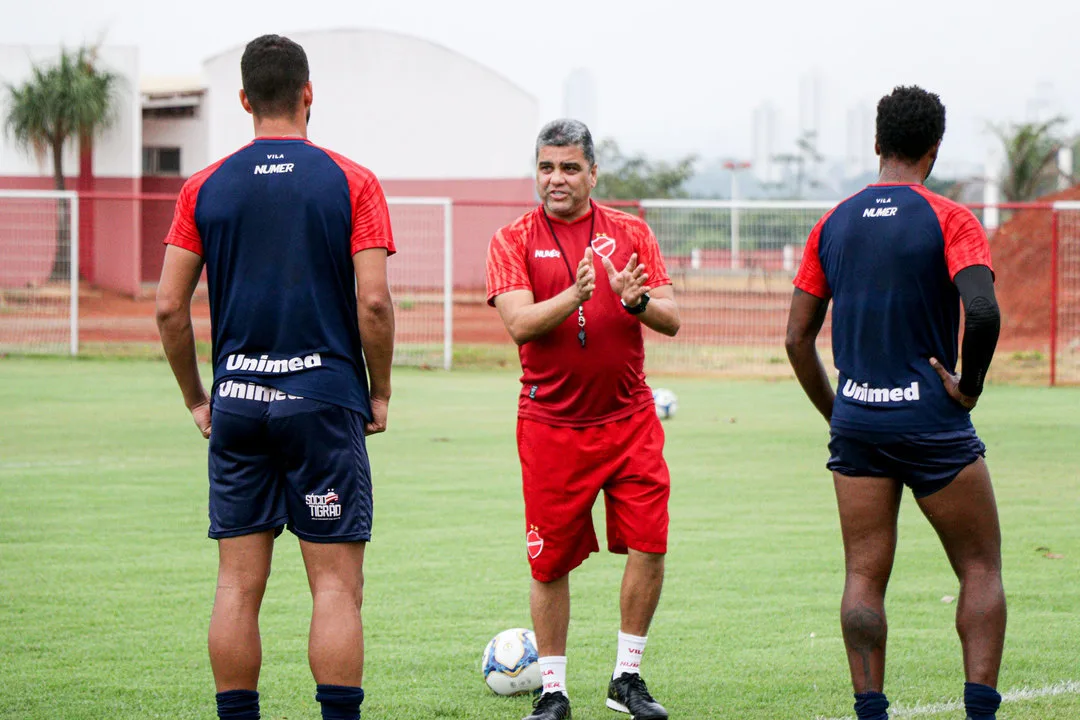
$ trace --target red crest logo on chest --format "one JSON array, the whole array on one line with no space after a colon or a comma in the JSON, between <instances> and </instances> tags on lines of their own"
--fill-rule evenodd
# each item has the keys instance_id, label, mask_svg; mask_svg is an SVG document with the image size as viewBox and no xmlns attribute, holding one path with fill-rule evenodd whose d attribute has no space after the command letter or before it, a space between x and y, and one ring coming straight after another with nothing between
<instances>
[{"instance_id":1,"label":"red crest logo on chest","mask_svg":"<svg viewBox=\"0 0 1080 720\"><path fill-rule=\"evenodd\" d=\"M615 240L609 236L599 232L591 241L590 244L594 252L598 255L605 258L610 258L614 253L617 247Z\"/></svg>"}]
</instances>

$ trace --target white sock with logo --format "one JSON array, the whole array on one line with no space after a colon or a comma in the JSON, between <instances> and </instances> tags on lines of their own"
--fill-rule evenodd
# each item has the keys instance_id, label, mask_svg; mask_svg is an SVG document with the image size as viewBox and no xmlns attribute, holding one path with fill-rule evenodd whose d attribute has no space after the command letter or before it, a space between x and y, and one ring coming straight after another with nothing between
<instances>
[{"instance_id":1,"label":"white sock with logo","mask_svg":"<svg viewBox=\"0 0 1080 720\"><path fill-rule=\"evenodd\" d=\"M560 692L568 697L566 686L566 670L567 660L566 656L545 656L538 659L543 684L542 693Z\"/></svg>"},{"instance_id":2,"label":"white sock with logo","mask_svg":"<svg viewBox=\"0 0 1080 720\"><path fill-rule=\"evenodd\" d=\"M640 665L646 643L647 637L631 635L620 631L618 635L618 649L616 666L613 675L613 679L617 678L624 673L640 674Z\"/></svg>"}]
</instances>

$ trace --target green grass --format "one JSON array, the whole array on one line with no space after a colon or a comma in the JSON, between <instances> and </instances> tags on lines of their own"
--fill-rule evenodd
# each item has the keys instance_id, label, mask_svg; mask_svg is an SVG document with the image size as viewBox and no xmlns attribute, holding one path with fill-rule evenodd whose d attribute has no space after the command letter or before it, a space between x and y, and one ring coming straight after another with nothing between
<instances>
[{"instance_id":1,"label":"green grass","mask_svg":"<svg viewBox=\"0 0 1080 720\"><path fill-rule=\"evenodd\" d=\"M214 587L216 548L206 537L206 453L164 362L142 361L0 359L0 719L213 718L212 686L204 636ZM653 381L679 393L681 411L666 427L673 484L668 577L643 666L651 688L676 718L783 719L850 716L851 696L838 620L842 555L831 483L824 469L826 429L792 382L737 382L670 377ZM370 441L376 481L376 526L367 557L365 719L516 719L528 713L528 698L495 698L484 687L477 665L486 640L503 628L529 625L522 508L514 436L516 374L510 371L412 372L398 372L389 433ZM1080 390L994 386L976 411L1001 506L1010 623L1001 690L1080 680L1080 522ZM902 510L900 548L889 596L890 637L887 689L895 708L957 700L962 684L959 645L952 628L955 606L941 601L958 590L935 536L908 497ZM264 643L263 718L313 720L319 717L305 656L310 603L296 543L288 533L280 541L262 617ZM621 559L600 553L574 574L568 682L578 720L619 718L603 707L603 693L614 659ZM1080 718L1080 696L1074 694L1007 704L999 716L1016 720ZM960 718L956 711L918 717Z\"/></svg>"}]
</instances>

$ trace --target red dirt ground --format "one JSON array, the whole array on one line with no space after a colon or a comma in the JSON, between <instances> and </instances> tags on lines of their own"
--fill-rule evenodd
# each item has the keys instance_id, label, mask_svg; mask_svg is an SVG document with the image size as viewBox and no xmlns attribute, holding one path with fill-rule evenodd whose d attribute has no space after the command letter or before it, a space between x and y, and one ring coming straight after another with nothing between
<instances>
[{"instance_id":1,"label":"red dirt ground","mask_svg":"<svg viewBox=\"0 0 1080 720\"><path fill-rule=\"evenodd\" d=\"M1049 347L1051 312L1051 253L1053 214L1050 210L1025 210L1018 213L993 234L991 244L996 275L996 288L1003 319L1002 338L1012 344L1033 349L1045 349ZM1059 236L1062 249L1080 245L1080 213L1070 211L1059 213ZM1076 312L1076 288L1063 288L1061 314ZM1080 186L1039 199L1043 202L1080 200Z\"/></svg>"}]
</instances>

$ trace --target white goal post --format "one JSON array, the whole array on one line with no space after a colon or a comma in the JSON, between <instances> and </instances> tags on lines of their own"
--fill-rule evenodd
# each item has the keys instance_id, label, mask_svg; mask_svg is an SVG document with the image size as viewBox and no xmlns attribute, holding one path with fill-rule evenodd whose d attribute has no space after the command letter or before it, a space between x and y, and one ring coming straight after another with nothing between
<instances>
[{"instance_id":1,"label":"white goal post","mask_svg":"<svg viewBox=\"0 0 1080 720\"><path fill-rule=\"evenodd\" d=\"M449 198L413 197L389 197L387 199L397 253L388 263L388 275L395 308L396 333L394 364L451 369L453 357L453 301L454 279L453 203Z\"/></svg>"},{"instance_id":2,"label":"white goal post","mask_svg":"<svg viewBox=\"0 0 1080 720\"><path fill-rule=\"evenodd\" d=\"M0 190L0 353L27 354L77 354L79 348L78 325L79 291L79 203L77 193L72 191Z\"/></svg>"}]
</instances>

